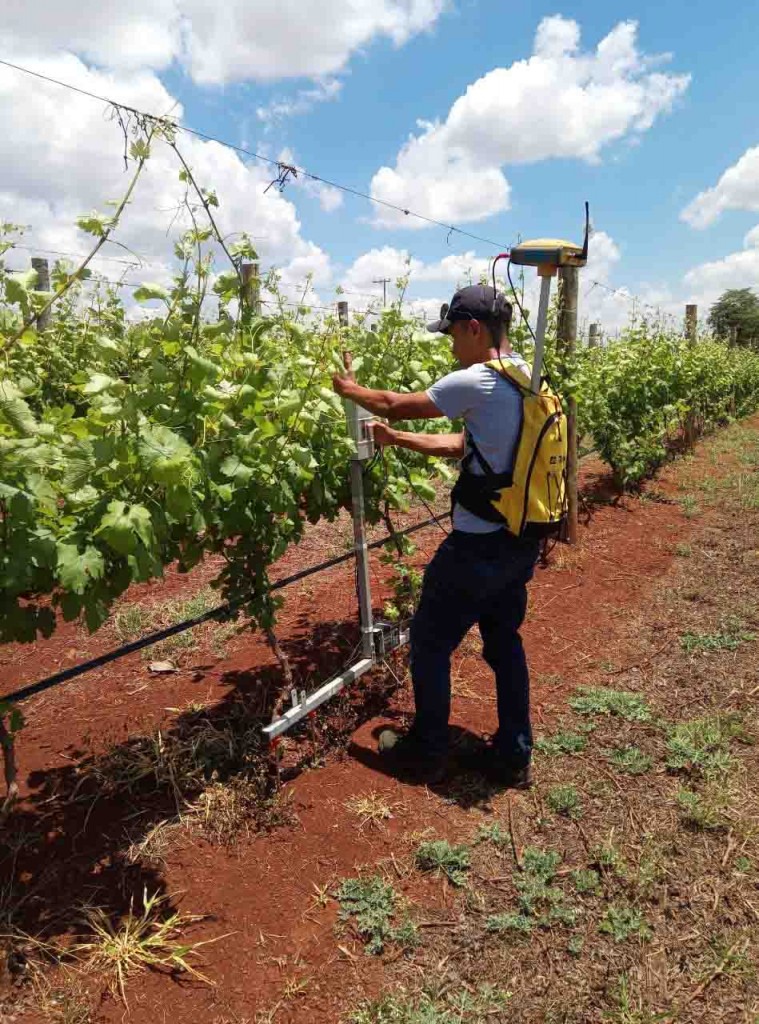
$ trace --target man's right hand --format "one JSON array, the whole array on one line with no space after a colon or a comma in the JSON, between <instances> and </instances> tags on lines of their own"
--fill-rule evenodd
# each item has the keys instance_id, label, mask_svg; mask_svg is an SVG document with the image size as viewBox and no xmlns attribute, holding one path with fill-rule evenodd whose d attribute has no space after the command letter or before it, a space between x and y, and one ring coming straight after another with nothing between
<instances>
[{"instance_id":1,"label":"man's right hand","mask_svg":"<svg viewBox=\"0 0 759 1024\"><path fill-rule=\"evenodd\" d=\"M372 430L375 444L381 447L395 444L397 437L397 432L384 422L376 420L372 422Z\"/></svg>"}]
</instances>

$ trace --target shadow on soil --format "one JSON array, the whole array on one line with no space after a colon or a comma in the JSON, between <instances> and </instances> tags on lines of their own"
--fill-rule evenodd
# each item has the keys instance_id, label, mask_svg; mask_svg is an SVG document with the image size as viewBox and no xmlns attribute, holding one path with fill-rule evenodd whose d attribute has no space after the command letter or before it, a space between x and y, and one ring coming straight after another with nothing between
<instances>
[{"instance_id":1,"label":"shadow on soil","mask_svg":"<svg viewBox=\"0 0 759 1024\"><path fill-rule=\"evenodd\" d=\"M0 823L0 933L24 933L44 940L86 934L85 907L100 907L115 923L133 907L139 912L145 889L149 895L165 892L160 854L135 856L134 850L161 823L196 813L199 805L208 811L207 795L227 782L239 803L240 825L264 829L284 821L277 811L279 783L295 775L330 747L344 743L358 725L384 710L397 684L388 674L363 681L360 692L347 690L326 706L316 734L307 724L288 733L287 756L278 769L260 729L270 720L283 679L278 665L227 672L220 681L227 691L218 703L209 707L189 706L164 730L151 736L134 736L98 755L70 748L70 764L30 774L27 795ZM328 622L314 628L304 616L283 646L291 663L296 684L310 689L340 671L354 652L360 634L356 623ZM237 804L221 807L231 835L216 835L218 841L232 838ZM18 946L4 952L17 965Z\"/></svg>"},{"instance_id":2,"label":"shadow on soil","mask_svg":"<svg viewBox=\"0 0 759 1024\"><path fill-rule=\"evenodd\" d=\"M410 779L403 779L408 785L425 786L449 803L455 804L465 810L476 808L487 813L491 810L491 800L494 795L504 791L507 787L489 781L477 767L477 755L485 752L485 742L482 736L460 726L450 726L449 731L449 762L445 779L437 784L428 784ZM388 768L387 760L376 750L351 742L348 747L348 752L351 757L373 771L391 777L397 777L395 771ZM372 736L376 742L381 732L389 726L387 722L372 729Z\"/></svg>"},{"instance_id":3,"label":"shadow on soil","mask_svg":"<svg viewBox=\"0 0 759 1024\"><path fill-rule=\"evenodd\" d=\"M282 823L277 797L279 784L328 751L344 744L361 723L385 713L398 684L390 673L374 673L363 679L360 689L349 688L326 705L316 727L304 722L288 734L287 755L277 768L260 730L270 719L283 682L279 666L269 665L227 672L220 681L226 692L213 707L189 706L160 733L130 737L101 754L69 748L69 764L32 773L28 779L28 794L0 823L0 933L24 933L43 940L85 934L84 908L100 907L115 923L133 907L141 909L143 894L165 893L160 850L153 856L134 853L161 823L195 813L212 788L230 781L240 801L240 825L263 829ZM303 614L282 645L290 661L296 686L311 689L339 672L355 655L359 634L357 623L332 621L315 626ZM486 807L493 790L478 773L456 772L439 792L464 807ZM384 771L377 754L351 746L350 753L379 772ZM609 475L598 479L599 494L609 494ZM228 811L230 836L234 825L234 808ZM589 481L588 494L594 494L594 481Z\"/></svg>"}]
</instances>

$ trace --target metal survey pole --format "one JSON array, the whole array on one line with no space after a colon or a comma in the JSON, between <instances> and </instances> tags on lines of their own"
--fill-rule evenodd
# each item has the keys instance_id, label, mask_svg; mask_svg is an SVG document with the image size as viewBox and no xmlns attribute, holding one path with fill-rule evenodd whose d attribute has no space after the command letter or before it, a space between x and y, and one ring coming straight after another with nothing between
<instances>
[{"instance_id":1,"label":"metal survey pole","mask_svg":"<svg viewBox=\"0 0 759 1024\"><path fill-rule=\"evenodd\" d=\"M559 278L560 284L557 329L557 344L565 375L570 374L574 361L576 347L579 280L579 270L576 266L567 265L559 268ZM578 535L578 455L577 432L577 400L571 392L565 402L567 425L567 505L568 541L571 545L577 543Z\"/></svg>"},{"instance_id":2,"label":"metal survey pole","mask_svg":"<svg viewBox=\"0 0 759 1024\"><path fill-rule=\"evenodd\" d=\"M550 299L551 281L552 273L541 274L541 288L536 329L536 339L532 371L531 388L534 393L539 392L543 361L545 342L545 337Z\"/></svg>"},{"instance_id":3,"label":"metal survey pole","mask_svg":"<svg viewBox=\"0 0 759 1024\"><path fill-rule=\"evenodd\" d=\"M373 416L352 401L344 400L349 432L357 448L351 457L350 472L354 541L362 646L362 653L367 659L374 656L374 627L372 609L368 554L366 538L363 475L363 463L372 457L374 445L370 426ZM350 352L345 352L344 359L346 369L352 376L352 358Z\"/></svg>"},{"instance_id":4,"label":"metal survey pole","mask_svg":"<svg viewBox=\"0 0 759 1024\"><path fill-rule=\"evenodd\" d=\"M355 454L351 460L350 476L351 480L354 545L356 555L359 605L362 641L362 653L367 657L371 657L373 650L373 624L368 555L366 542L362 460Z\"/></svg>"}]
</instances>

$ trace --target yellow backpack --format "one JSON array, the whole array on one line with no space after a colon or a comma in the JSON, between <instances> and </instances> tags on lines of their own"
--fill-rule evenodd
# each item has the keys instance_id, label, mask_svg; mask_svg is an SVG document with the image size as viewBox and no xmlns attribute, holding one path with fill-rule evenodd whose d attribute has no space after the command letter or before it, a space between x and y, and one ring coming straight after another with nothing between
<instances>
[{"instance_id":1,"label":"yellow backpack","mask_svg":"<svg viewBox=\"0 0 759 1024\"><path fill-rule=\"evenodd\" d=\"M540 538L563 533L566 522L567 423L560 400L544 377L541 381L539 394L532 392L529 380L523 372L507 360L492 360L485 364L497 372L518 391L522 399L522 417L512 467L504 473L495 474L478 449L470 433L466 431L470 452L462 462L462 470L452 493L452 500L485 521L500 523L514 536ZM476 458L485 475L469 473L469 465Z\"/></svg>"}]
</instances>

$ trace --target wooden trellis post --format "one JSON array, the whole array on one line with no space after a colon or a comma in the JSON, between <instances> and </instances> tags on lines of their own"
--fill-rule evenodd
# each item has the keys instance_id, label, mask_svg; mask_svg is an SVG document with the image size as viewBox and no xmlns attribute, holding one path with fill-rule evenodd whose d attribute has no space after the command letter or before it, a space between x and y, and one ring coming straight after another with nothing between
<instances>
[{"instance_id":1,"label":"wooden trellis post","mask_svg":"<svg viewBox=\"0 0 759 1024\"><path fill-rule=\"evenodd\" d=\"M243 287L243 293L248 307L255 316L259 316L261 312L260 287L259 266L258 262L247 262L241 264L241 272Z\"/></svg>"},{"instance_id":2,"label":"wooden trellis post","mask_svg":"<svg viewBox=\"0 0 759 1024\"><path fill-rule=\"evenodd\" d=\"M696 304L687 304L685 308L685 331L687 339L692 345L696 344L697 332L698 308Z\"/></svg>"},{"instance_id":3,"label":"wooden trellis post","mask_svg":"<svg viewBox=\"0 0 759 1024\"><path fill-rule=\"evenodd\" d=\"M697 339L697 330L698 308L696 304L686 304L685 309L685 333L689 345L695 346ZM687 444L691 445L695 442L697 434L696 419L693 409L686 415L685 424L685 439Z\"/></svg>"}]
</instances>

